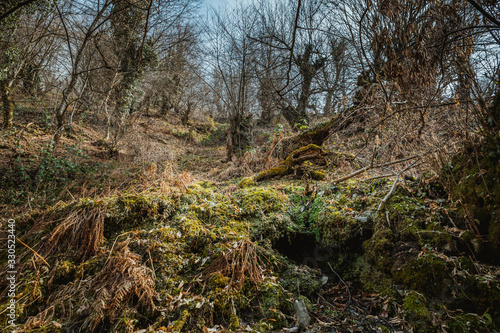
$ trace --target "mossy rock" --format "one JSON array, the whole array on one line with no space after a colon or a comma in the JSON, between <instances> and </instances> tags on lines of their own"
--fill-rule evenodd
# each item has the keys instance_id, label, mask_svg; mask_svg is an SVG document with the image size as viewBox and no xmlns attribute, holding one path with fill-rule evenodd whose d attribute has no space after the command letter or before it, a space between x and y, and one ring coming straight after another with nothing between
<instances>
[{"instance_id":1,"label":"mossy rock","mask_svg":"<svg viewBox=\"0 0 500 333\"><path fill-rule=\"evenodd\" d=\"M459 313L454 316L453 320L450 321L449 326L450 332L455 333L483 332L491 332L488 326L492 326L491 325L487 316L482 318L478 315L474 313Z\"/></svg>"},{"instance_id":2,"label":"mossy rock","mask_svg":"<svg viewBox=\"0 0 500 333\"><path fill-rule=\"evenodd\" d=\"M405 316L408 321L415 327L417 332L435 332L435 329L432 324L431 319L431 313L427 307L425 298L422 294L412 291L405 297L403 306L405 310Z\"/></svg>"},{"instance_id":3,"label":"mossy rock","mask_svg":"<svg viewBox=\"0 0 500 333\"><path fill-rule=\"evenodd\" d=\"M322 286L321 281L322 274L317 270L315 270L307 266L290 266L281 274L282 278L280 284L287 290L298 297L299 296L304 296L308 298L318 294Z\"/></svg>"},{"instance_id":4,"label":"mossy rock","mask_svg":"<svg viewBox=\"0 0 500 333\"><path fill-rule=\"evenodd\" d=\"M500 152L497 145L493 141L487 139L473 146L466 147L464 151L454 156L450 164L445 166L441 173L441 180L449 192L452 200L460 202L459 211L468 223L464 226L481 235L486 235L487 245L479 255L481 259L494 263L500 263L500 257L498 253L500 249L500 224L498 220L500 212L500 171Z\"/></svg>"},{"instance_id":5,"label":"mossy rock","mask_svg":"<svg viewBox=\"0 0 500 333\"><path fill-rule=\"evenodd\" d=\"M235 201L227 195L215 191L217 188L213 183L207 182L201 182L190 185L188 188L188 192L182 198L180 212L190 215L194 215L196 219L198 219L204 223L210 223L220 225L231 219L236 219L242 212Z\"/></svg>"},{"instance_id":6,"label":"mossy rock","mask_svg":"<svg viewBox=\"0 0 500 333\"><path fill-rule=\"evenodd\" d=\"M53 271L51 279L51 283L54 285L66 284L75 278L75 274L77 270L75 264L70 260L62 260L57 262L56 266Z\"/></svg>"},{"instance_id":7,"label":"mossy rock","mask_svg":"<svg viewBox=\"0 0 500 333\"><path fill-rule=\"evenodd\" d=\"M144 227L149 224L152 225L156 223L160 223L170 217L178 207L177 200L172 197L151 193L142 193L135 195L125 195L108 198L102 201L98 200L89 202L93 205L103 205L106 209L106 216L104 230L104 237L110 238L125 231L140 227Z\"/></svg>"},{"instance_id":8,"label":"mossy rock","mask_svg":"<svg viewBox=\"0 0 500 333\"><path fill-rule=\"evenodd\" d=\"M321 244L338 248L348 251L355 252L360 251L362 243L372 236L372 232L371 223L368 222L364 223L359 222L352 217L347 215L345 211L340 211L334 206L327 206L319 214L314 226L318 231Z\"/></svg>"},{"instance_id":9,"label":"mossy rock","mask_svg":"<svg viewBox=\"0 0 500 333\"><path fill-rule=\"evenodd\" d=\"M290 292L284 289L282 285L271 279L266 279L259 288L259 302L264 315L272 325L273 329L280 329L288 324L287 318L286 314L292 313L293 309Z\"/></svg>"},{"instance_id":10,"label":"mossy rock","mask_svg":"<svg viewBox=\"0 0 500 333\"><path fill-rule=\"evenodd\" d=\"M408 262L408 263L401 268L392 270L392 276L397 283L403 284L414 290L425 294L440 295L443 290L449 285L451 284L450 269L447 262L439 258L432 253L428 253Z\"/></svg>"},{"instance_id":11,"label":"mossy rock","mask_svg":"<svg viewBox=\"0 0 500 333\"><path fill-rule=\"evenodd\" d=\"M440 223L436 221L432 221L427 223L426 224L425 230L419 230L414 232L417 237L421 246L426 246L428 245L433 248L437 248L441 249L445 253L456 254L457 244L456 238L445 230Z\"/></svg>"},{"instance_id":12,"label":"mossy rock","mask_svg":"<svg viewBox=\"0 0 500 333\"><path fill-rule=\"evenodd\" d=\"M466 312L480 314L489 313L498 326L500 323L500 283L496 277L486 275L470 274L475 271L475 267L468 275L461 276L456 279L456 286L453 288L457 290L453 298L453 302L449 303L449 308L456 309L460 309Z\"/></svg>"},{"instance_id":13,"label":"mossy rock","mask_svg":"<svg viewBox=\"0 0 500 333\"><path fill-rule=\"evenodd\" d=\"M379 269L379 268L367 260L365 256L362 255L355 258L351 263L350 268L345 270L346 272L343 278L353 282L355 286L361 289L365 292L371 293L375 293L386 296L397 296L396 287L393 278L388 274Z\"/></svg>"},{"instance_id":14,"label":"mossy rock","mask_svg":"<svg viewBox=\"0 0 500 333\"><path fill-rule=\"evenodd\" d=\"M290 234L297 232L300 228L291 219L290 214L279 212L273 212L266 216L254 218L250 220L250 234L252 239L259 240L265 240L272 243L280 238L286 237Z\"/></svg>"},{"instance_id":15,"label":"mossy rock","mask_svg":"<svg viewBox=\"0 0 500 333\"><path fill-rule=\"evenodd\" d=\"M363 243L363 247L365 255L367 260L372 263L380 269L384 271L388 271L393 264L391 256L394 248L395 240L395 236L390 228L382 228L374 233L371 238L367 240Z\"/></svg>"}]
</instances>

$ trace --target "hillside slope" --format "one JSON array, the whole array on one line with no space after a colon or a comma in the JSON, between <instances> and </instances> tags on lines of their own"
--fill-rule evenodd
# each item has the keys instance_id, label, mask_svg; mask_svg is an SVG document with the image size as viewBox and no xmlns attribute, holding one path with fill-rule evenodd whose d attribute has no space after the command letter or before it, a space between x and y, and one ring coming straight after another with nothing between
<instances>
[{"instance_id":1,"label":"hillside slope","mask_svg":"<svg viewBox=\"0 0 500 333\"><path fill-rule=\"evenodd\" d=\"M327 180L317 181L295 175L257 183L249 176L273 161L257 164L254 152L238 161L223 162L223 131L218 124L182 126L170 119L145 117L139 120L119 146L112 147L103 142L99 128L76 126L54 153L43 149L49 134L40 124L30 124L29 119L15 131L2 133L2 217L16 219L16 320L20 332L290 332L299 330L313 332L494 332L500 329L500 269L488 249L488 242L474 232L460 207L452 203L442 185L432 177L408 178L394 186L392 179L350 179L335 184L332 180L356 167L350 156L333 154L322 168ZM10 332L12 327L3 326L9 318L8 280L1 279L2 303L0 307L2 331ZM2 277L9 271L7 251L1 251ZM274 138L271 132L264 135L263 141ZM9 230L5 222L1 231ZM384 209L378 209L386 198Z\"/></svg>"}]
</instances>

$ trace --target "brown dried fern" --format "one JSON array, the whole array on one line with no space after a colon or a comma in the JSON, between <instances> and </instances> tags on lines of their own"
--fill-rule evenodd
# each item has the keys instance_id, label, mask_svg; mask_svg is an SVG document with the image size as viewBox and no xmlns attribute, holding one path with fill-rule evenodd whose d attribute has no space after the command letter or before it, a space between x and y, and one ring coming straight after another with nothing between
<instances>
[{"instance_id":1,"label":"brown dried fern","mask_svg":"<svg viewBox=\"0 0 500 333\"><path fill-rule=\"evenodd\" d=\"M80 331L94 331L106 323L113 323L114 319L120 316L131 308L140 309L142 313L151 313L155 308L154 301L157 295L154 289L155 285L151 270L142 265L142 257L129 251L128 245L129 241L127 240L116 245L115 254L108 258L107 263L97 275L84 280L72 282L61 286L48 297L46 304L51 304L45 310L30 318L24 326L22 331L27 331L48 324L57 312L59 320L73 321L77 314L83 321Z\"/></svg>"},{"instance_id":2,"label":"brown dried fern","mask_svg":"<svg viewBox=\"0 0 500 333\"><path fill-rule=\"evenodd\" d=\"M41 241L39 245L40 252L47 256L54 255L61 253L70 253L74 255L77 260L84 261L97 253L104 239L103 233L104 231L104 221L106 214L106 209L102 205L90 208L86 208L74 211L69 215L54 229L50 235Z\"/></svg>"},{"instance_id":3,"label":"brown dried fern","mask_svg":"<svg viewBox=\"0 0 500 333\"><path fill-rule=\"evenodd\" d=\"M204 270L201 275L205 280L218 273L226 276L230 276L231 278L228 288L232 286L241 289L243 286L247 278L250 283L257 285L261 283L264 278L263 274L265 265L262 258L264 257L264 250L259 246L247 238L245 238L239 242L232 248L225 251Z\"/></svg>"},{"instance_id":4,"label":"brown dried fern","mask_svg":"<svg viewBox=\"0 0 500 333\"><path fill-rule=\"evenodd\" d=\"M98 288L102 291L96 296L98 302L103 305L98 309L94 309L87 319L89 326L92 330L102 323L105 318L112 322L124 309L123 305L132 303L135 296L138 300L136 306L147 312L152 312L155 308L154 300L156 297L156 293L154 289L155 284L150 269L142 265L140 256L129 251L128 245L128 241L124 241L117 245L117 254L111 257L106 265L93 282L94 290Z\"/></svg>"}]
</instances>

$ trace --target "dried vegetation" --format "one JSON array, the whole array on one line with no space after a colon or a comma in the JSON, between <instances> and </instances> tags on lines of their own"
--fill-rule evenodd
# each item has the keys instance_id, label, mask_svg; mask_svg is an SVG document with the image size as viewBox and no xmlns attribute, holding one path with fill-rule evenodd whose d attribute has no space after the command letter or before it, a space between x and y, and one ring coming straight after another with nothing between
<instances>
[{"instance_id":1,"label":"dried vegetation","mask_svg":"<svg viewBox=\"0 0 500 333\"><path fill-rule=\"evenodd\" d=\"M313 318L308 331L433 332L493 332L499 328L500 272L494 257L496 224L491 220L497 204L496 189L481 169L488 170L488 176L496 170L487 155L479 155L485 163L472 178L463 159L455 158L438 137L422 137L425 143L395 138L397 119L376 133L380 140L364 145L364 133L356 133L356 123L344 131L333 133L323 146L307 145L280 159L282 143L290 139L280 130L267 134L266 148L246 152L240 159L222 164L223 150L216 147L209 134L196 142L181 135L165 134L168 144L151 137L148 127L139 125L135 134L137 145L151 140L160 147L145 151L143 158L127 148L116 158L134 167L125 171L120 165L113 172L126 172L128 177L115 179L107 190L82 192L71 199L24 213L16 218L18 230L18 319L20 332L136 332L142 330L154 332L284 332L298 324L294 301L301 300ZM476 198L483 198L486 205L474 208L470 193L472 187ZM454 171L440 173L440 168L451 162ZM287 169L272 179L271 170ZM0 313L4 316L7 304L2 302ZM313 177L313 171L322 174L320 178ZM473 182L476 187L465 186L465 182ZM165 147L174 147L167 154Z\"/></svg>"}]
</instances>

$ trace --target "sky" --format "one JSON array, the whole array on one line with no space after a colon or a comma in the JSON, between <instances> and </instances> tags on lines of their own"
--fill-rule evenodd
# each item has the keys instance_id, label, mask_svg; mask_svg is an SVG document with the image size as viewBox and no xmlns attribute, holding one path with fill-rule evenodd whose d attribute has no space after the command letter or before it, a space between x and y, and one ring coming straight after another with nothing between
<instances>
[{"instance_id":1,"label":"sky","mask_svg":"<svg viewBox=\"0 0 500 333\"><path fill-rule=\"evenodd\" d=\"M215 8L217 8L220 6L227 6L231 4L232 3L236 3L236 1L234 0L204 0L205 6L211 6Z\"/></svg>"}]
</instances>

